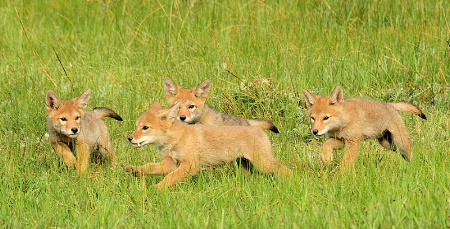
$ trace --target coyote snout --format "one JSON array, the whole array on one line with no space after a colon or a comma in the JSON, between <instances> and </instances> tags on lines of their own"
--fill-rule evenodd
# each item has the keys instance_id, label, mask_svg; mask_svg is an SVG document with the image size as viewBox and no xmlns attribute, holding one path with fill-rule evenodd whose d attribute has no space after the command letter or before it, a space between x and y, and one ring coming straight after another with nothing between
<instances>
[{"instance_id":1,"label":"coyote snout","mask_svg":"<svg viewBox=\"0 0 450 229\"><path fill-rule=\"evenodd\" d=\"M180 115L179 118L180 121L185 121L187 117L184 115Z\"/></svg>"},{"instance_id":2,"label":"coyote snout","mask_svg":"<svg viewBox=\"0 0 450 229\"><path fill-rule=\"evenodd\" d=\"M130 143L131 143L133 147L138 148L139 148L145 145L150 144L154 142L154 139L150 136L144 136L138 139L136 139L131 136L129 136L128 139Z\"/></svg>"},{"instance_id":3,"label":"coyote snout","mask_svg":"<svg viewBox=\"0 0 450 229\"><path fill-rule=\"evenodd\" d=\"M316 136L320 136L324 135L328 132L328 128L326 126L325 128L321 130L317 129L313 129L311 130L312 134Z\"/></svg>"}]
</instances>

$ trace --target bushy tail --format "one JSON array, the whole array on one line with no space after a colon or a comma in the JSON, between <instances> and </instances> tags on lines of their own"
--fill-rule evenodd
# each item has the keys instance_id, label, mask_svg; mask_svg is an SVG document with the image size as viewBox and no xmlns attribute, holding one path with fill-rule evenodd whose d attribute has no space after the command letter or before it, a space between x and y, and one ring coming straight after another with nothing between
<instances>
[{"instance_id":1,"label":"bushy tail","mask_svg":"<svg viewBox=\"0 0 450 229\"><path fill-rule=\"evenodd\" d=\"M403 102L400 102L396 103L388 103L391 105L398 111L403 112L415 114L422 118L422 119L426 119L426 117L424 113L416 106L409 103Z\"/></svg>"},{"instance_id":2,"label":"bushy tail","mask_svg":"<svg viewBox=\"0 0 450 229\"><path fill-rule=\"evenodd\" d=\"M251 127L252 126L257 126L263 129L269 130L275 133L279 133L279 131L276 126L272 123L268 121L259 119L247 119L247 120Z\"/></svg>"},{"instance_id":3,"label":"bushy tail","mask_svg":"<svg viewBox=\"0 0 450 229\"><path fill-rule=\"evenodd\" d=\"M105 117L109 117L115 119L119 121L123 121L123 119L116 113L112 110L107 108L101 107L97 107L93 109L93 112L97 115L102 118Z\"/></svg>"}]
</instances>

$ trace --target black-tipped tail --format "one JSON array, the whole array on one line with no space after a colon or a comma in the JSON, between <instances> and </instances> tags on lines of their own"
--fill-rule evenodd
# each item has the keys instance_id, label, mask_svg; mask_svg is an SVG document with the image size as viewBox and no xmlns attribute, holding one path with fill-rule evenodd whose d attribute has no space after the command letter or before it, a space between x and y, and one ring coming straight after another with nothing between
<instances>
[{"instance_id":1,"label":"black-tipped tail","mask_svg":"<svg viewBox=\"0 0 450 229\"><path fill-rule=\"evenodd\" d=\"M256 119L247 119L248 123L252 126L258 126L262 128L263 129L269 130L275 133L279 133L279 131L277 127L272 123L266 120Z\"/></svg>"},{"instance_id":2,"label":"black-tipped tail","mask_svg":"<svg viewBox=\"0 0 450 229\"><path fill-rule=\"evenodd\" d=\"M427 119L425 114L423 113L422 113L418 115L419 117L426 120Z\"/></svg>"},{"instance_id":3,"label":"black-tipped tail","mask_svg":"<svg viewBox=\"0 0 450 229\"><path fill-rule=\"evenodd\" d=\"M269 130L275 133L279 133L279 132L278 128L274 125L272 124L271 128Z\"/></svg>"},{"instance_id":4,"label":"black-tipped tail","mask_svg":"<svg viewBox=\"0 0 450 229\"><path fill-rule=\"evenodd\" d=\"M102 107L95 107L93 110L98 116L102 118L105 117L109 117L119 121L123 121L123 120L120 115L119 115L115 112L112 110L108 108Z\"/></svg>"},{"instance_id":5,"label":"black-tipped tail","mask_svg":"<svg viewBox=\"0 0 450 229\"><path fill-rule=\"evenodd\" d=\"M400 102L396 103L388 103L391 105L398 111L402 112L415 114L421 118L426 120L427 119L425 115L422 111L421 109L414 105L406 102Z\"/></svg>"}]
</instances>

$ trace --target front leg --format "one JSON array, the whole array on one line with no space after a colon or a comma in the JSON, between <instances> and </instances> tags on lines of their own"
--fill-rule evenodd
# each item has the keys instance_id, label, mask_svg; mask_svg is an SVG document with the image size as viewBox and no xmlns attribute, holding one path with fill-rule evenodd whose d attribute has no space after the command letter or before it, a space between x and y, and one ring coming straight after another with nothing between
<instances>
[{"instance_id":1,"label":"front leg","mask_svg":"<svg viewBox=\"0 0 450 229\"><path fill-rule=\"evenodd\" d=\"M346 145L345 154L343 160L341 164L344 167L353 166L357 156L359 147L360 139L354 139L350 140L346 140L345 145Z\"/></svg>"},{"instance_id":2,"label":"front leg","mask_svg":"<svg viewBox=\"0 0 450 229\"><path fill-rule=\"evenodd\" d=\"M81 173L85 171L88 165L89 161L90 154L89 147L86 142L82 141L77 141L75 147L77 157L77 161L75 165L75 166L77 173Z\"/></svg>"},{"instance_id":3,"label":"front leg","mask_svg":"<svg viewBox=\"0 0 450 229\"><path fill-rule=\"evenodd\" d=\"M133 173L136 176L142 176L148 174L166 174L175 170L176 168L176 164L171 157L166 157L159 163L149 163L142 166L126 166L125 171L129 173Z\"/></svg>"},{"instance_id":4,"label":"front leg","mask_svg":"<svg viewBox=\"0 0 450 229\"><path fill-rule=\"evenodd\" d=\"M57 154L61 156L63 160L67 167L72 168L74 168L75 167L76 159L67 144L60 142L53 142L52 145L52 147Z\"/></svg>"},{"instance_id":5,"label":"front leg","mask_svg":"<svg viewBox=\"0 0 450 229\"><path fill-rule=\"evenodd\" d=\"M333 158L333 150L337 149L341 149L344 145L344 142L341 140L333 138L330 138L326 140L323 145L323 150L321 156L321 160L324 164L328 165L332 162Z\"/></svg>"},{"instance_id":6,"label":"front leg","mask_svg":"<svg viewBox=\"0 0 450 229\"><path fill-rule=\"evenodd\" d=\"M155 186L161 191L165 189L163 188L170 187L176 183L181 181L187 178L197 174L200 168L199 167L196 163L187 161L182 161L177 169L170 173L166 175L164 179L159 183Z\"/></svg>"}]
</instances>

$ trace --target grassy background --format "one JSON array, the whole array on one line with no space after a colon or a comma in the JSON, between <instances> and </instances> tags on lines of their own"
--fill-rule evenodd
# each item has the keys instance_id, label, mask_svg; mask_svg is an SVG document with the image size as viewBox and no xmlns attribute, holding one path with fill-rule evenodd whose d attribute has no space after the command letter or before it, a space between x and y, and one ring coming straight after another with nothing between
<instances>
[{"instance_id":1,"label":"grassy background","mask_svg":"<svg viewBox=\"0 0 450 229\"><path fill-rule=\"evenodd\" d=\"M450 2L445 0L365 1L352 0L336 1L172 1L27 1L8 0L0 2L0 154L0 200L1 226L5 228L138 228L261 228L382 227L441 228L450 227L450 156L449 143ZM133 149L125 138L133 131L135 119L154 101L166 102L161 82L165 75L184 87L193 87L206 78L212 82L209 104L221 111L248 118L263 118L273 121L282 132L278 135L270 133L275 155L296 173L292 178L281 180L257 173L247 174L232 165L209 169L161 194L150 186L162 180L162 176L133 177L123 172L123 167L159 160L155 146ZM399 154L387 151L377 145L376 141L367 141L362 145L354 171L340 172L336 164L322 170L318 158L324 138L313 138L309 132L309 122L300 90L307 89L326 96L337 84L343 87L345 97L363 97L386 101L408 101L421 107L428 117L427 122L407 114L404 119L415 147L413 161L407 164ZM46 125L45 94L50 88L63 98L73 98L88 88L93 89L89 107L106 106L118 112L125 119L122 123L106 120L119 161L113 166L91 166L88 173L82 176L64 168L45 137ZM342 157L342 150L336 153L337 163Z\"/></svg>"}]
</instances>

